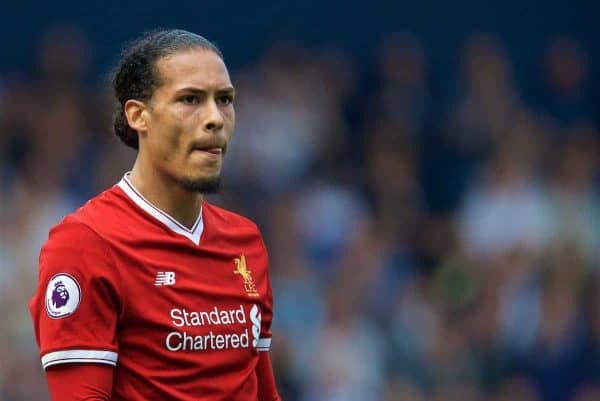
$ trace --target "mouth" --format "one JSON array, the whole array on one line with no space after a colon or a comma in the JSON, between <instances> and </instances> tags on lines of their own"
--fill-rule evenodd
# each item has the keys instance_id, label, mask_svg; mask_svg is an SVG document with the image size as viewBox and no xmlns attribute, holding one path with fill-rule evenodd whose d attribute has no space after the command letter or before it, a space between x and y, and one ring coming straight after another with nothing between
<instances>
[{"instance_id":1,"label":"mouth","mask_svg":"<svg viewBox=\"0 0 600 401\"><path fill-rule=\"evenodd\" d=\"M221 147L195 147L192 149L192 153L196 152L200 152L211 155L218 156L223 154L223 148Z\"/></svg>"}]
</instances>

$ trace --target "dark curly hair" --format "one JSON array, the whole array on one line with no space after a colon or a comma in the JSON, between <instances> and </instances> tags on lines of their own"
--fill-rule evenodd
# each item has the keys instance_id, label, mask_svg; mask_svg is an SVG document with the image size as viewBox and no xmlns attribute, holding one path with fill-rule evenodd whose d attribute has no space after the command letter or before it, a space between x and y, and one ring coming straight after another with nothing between
<instances>
[{"instance_id":1,"label":"dark curly hair","mask_svg":"<svg viewBox=\"0 0 600 401\"><path fill-rule=\"evenodd\" d=\"M135 149L139 147L138 133L129 126L124 111L124 106L127 100L132 99L143 101L150 100L155 90L160 84L160 79L156 66L157 60L180 51L198 47L211 51L223 58L222 54L216 45L199 35L184 30L174 29L159 29L145 33L125 47L120 60L113 72L111 82L116 100L113 121L114 132L125 144Z\"/></svg>"}]
</instances>

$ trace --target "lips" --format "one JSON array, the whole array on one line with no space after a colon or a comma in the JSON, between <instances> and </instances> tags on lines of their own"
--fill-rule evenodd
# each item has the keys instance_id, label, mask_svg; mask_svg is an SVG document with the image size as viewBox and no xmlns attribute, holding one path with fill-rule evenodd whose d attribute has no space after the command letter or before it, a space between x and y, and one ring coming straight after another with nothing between
<instances>
[{"instance_id":1,"label":"lips","mask_svg":"<svg viewBox=\"0 0 600 401\"><path fill-rule=\"evenodd\" d=\"M219 162L223 160L224 154L224 148L218 147L193 147L190 153L190 157L196 157L202 160L214 162Z\"/></svg>"},{"instance_id":2,"label":"lips","mask_svg":"<svg viewBox=\"0 0 600 401\"><path fill-rule=\"evenodd\" d=\"M218 147L216 148L214 148L198 149L215 155L219 155L222 154L222 148Z\"/></svg>"},{"instance_id":3,"label":"lips","mask_svg":"<svg viewBox=\"0 0 600 401\"><path fill-rule=\"evenodd\" d=\"M221 155L223 152L223 148L218 146L195 146L192 148L192 152L195 151L200 151L208 153L215 155Z\"/></svg>"}]
</instances>

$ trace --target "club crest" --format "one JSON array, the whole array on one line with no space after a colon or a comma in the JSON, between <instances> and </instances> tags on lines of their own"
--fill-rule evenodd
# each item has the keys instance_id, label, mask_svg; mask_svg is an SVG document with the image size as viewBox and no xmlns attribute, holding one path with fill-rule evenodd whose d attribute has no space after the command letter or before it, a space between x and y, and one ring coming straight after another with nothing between
<instances>
[{"instance_id":1,"label":"club crest","mask_svg":"<svg viewBox=\"0 0 600 401\"><path fill-rule=\"evenodd\" d=\"M236 267L233 273L242 276L245 292L246 290L247 295L254 297L258 297L259 295L255 284L252 275L252 271L247 268L245 255L242 254L239 258L235 258L234 260Z\"/></svg>"}]
</instances>

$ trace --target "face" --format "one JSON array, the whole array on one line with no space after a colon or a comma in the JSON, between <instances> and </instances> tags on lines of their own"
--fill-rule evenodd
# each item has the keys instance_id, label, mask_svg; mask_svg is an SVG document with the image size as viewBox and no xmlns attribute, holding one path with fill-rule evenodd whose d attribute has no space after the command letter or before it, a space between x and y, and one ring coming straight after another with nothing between
<instances>
[{"instance_id":1,"label":"face","mask_svg":"<svg viewBox=\"0 0 600 401\"><path fill-rule=\"evenodd\" d=\"M140 133L140 152L150 159L154 167L179 183L186 189L191 191L208 192L216 190L225 153L234 129L235 115L233 104L234 92L227 69L222 59L211 51L200 49L193 49L179 52L161 59L157 63L160 84L147 105L145 112L146 131Z\"/></svg>"}]
</instances>

